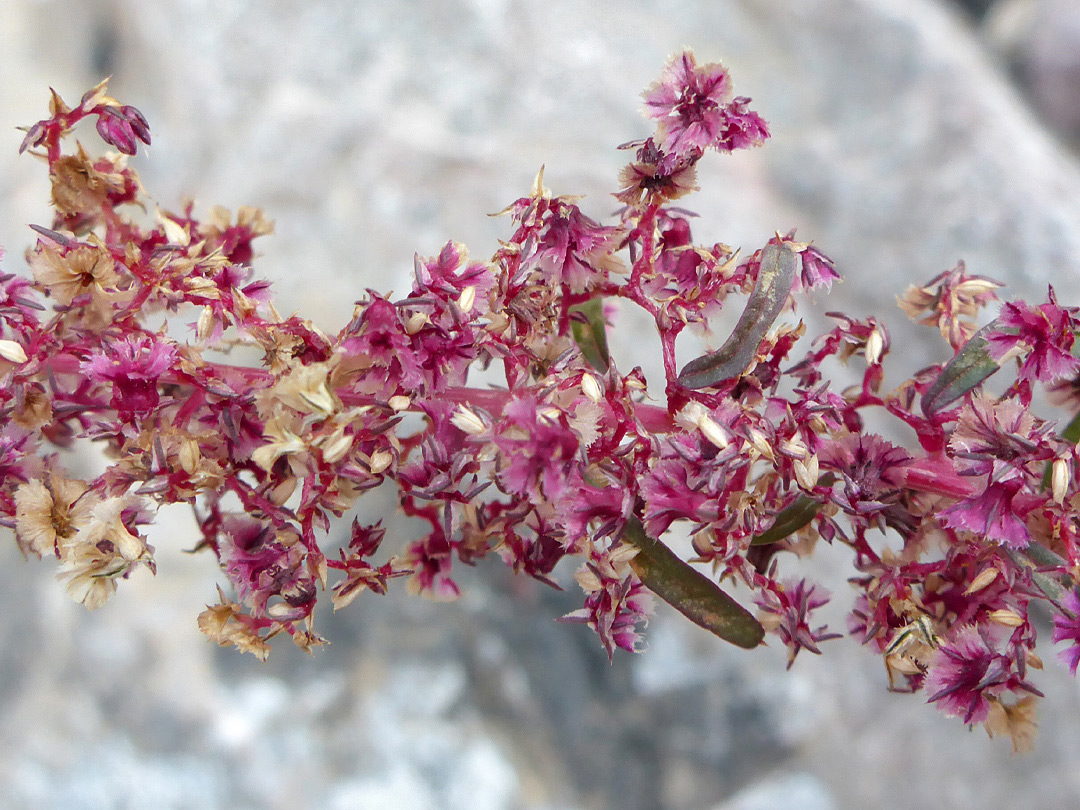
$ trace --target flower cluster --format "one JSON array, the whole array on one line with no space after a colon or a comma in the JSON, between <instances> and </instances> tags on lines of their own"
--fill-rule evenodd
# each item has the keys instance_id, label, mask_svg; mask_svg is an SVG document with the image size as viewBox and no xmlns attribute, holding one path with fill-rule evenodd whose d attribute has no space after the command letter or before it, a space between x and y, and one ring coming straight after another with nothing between
<instances>
[{"instance_id":1,"label":"flower cluster","mask_svg":"<svg viewBox=\"0 0 1080 810\"><path fill-rule=\"evenodd\" d=\"M155 566L143 529L164 504L188 504L199 528L197 548L217 557L225 584L198 624L211 639L266 658L272 637L285 634L306 651L324 642L314 627L319 595L329 590L335 610L400 578L409 591L445 600L459 595L455 570L488 556L555 588L563 558L575 564L585 603L564 619L592 627L607 652L638 649L654 595L727 641L752 649L770 632L794 657L838 635L812 618L829 595L791 571L820 541L850 548L856 597L847 630L884 658L890 689L920 691L945 712L1026 746L1032 739L1036 628L1029 609L1039 601L1055 612L1053 638L1074 673L1080 658L1078 421L1061 433L1029 407L1039 385L1077 410L1080 364L1071 353L1079 320L1052 293L1043 304L1009 303L981 329L976 322L1001 285L957 267L903 296L906 314L938 329L955 354L951 362L927 367L892 392L881 391L890 335L881 320L833 314L834 327L810 342L785 316L808 289L827 288L838 274L819 248L779 231L756 251L694 243L688 211L670 205L694 190L696 164L705 154L761 145L769 129L720 64L698 64L689 50L674 57L643 98L656 132L635 144L616 196L623 206L609 225L589 219L571 197L551 195L539 174L530 192L507 207L511 234L489 261L475 261L454 241L432 257L417 257L412 290L395 300L368 289L343 330L331 337L300 317L281 317L254 271L252 241L273 229L259 210L161 211L151 222L130 212L143 206L142 186L126 159L151 138L144 116L108 97L103 82L71 109L54 92L49 117L28 128L23 145L48 162L55 216L26 254L33 279L0 275L0 515L26 556L54 556L70 595L90 608L102 605L134 568ZM644 372L617 368L606 347L610 322L620 301L640 307L654 320L664 373L662 405L649 402ZM369 489L395 485L401 510L423 528L398 548L386 548L384 526L353 521L345 543L336 527ZM701 328L730 298L746 297L735 331L719 349L678 369L675 342L686 327ZM67 473L57 452L80 438L108 447L106 471L86 482ZM120 153L63 152L62 143L84 118ZM916 439L904 447L864 427L868 410L892 417ZM680 559L663 540L675 523L691 534L693 559ZM834 361L855 365L860 383L840 390L825 376ZM245 366L212 359L239 346L256 347L262 362ZM490 367L502 374L499 387L470 387L470 372ZM1000 396L985 391L982 381L1004 368L1013 376ZM756 616L717 583L747 590Z\"/></svg>"}]
</instances>

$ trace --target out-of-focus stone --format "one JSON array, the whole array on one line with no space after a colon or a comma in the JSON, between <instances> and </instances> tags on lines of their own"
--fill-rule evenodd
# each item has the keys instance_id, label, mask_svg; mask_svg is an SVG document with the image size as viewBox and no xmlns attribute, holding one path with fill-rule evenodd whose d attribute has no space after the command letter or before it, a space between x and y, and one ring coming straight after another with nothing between
<instances>
[{"instance_id":1,"label":"out-of-focus stone","mask_svg":"<svg viewBox=\"0 0 1080 810\"><path fill-rule=\"evenodd\" d=\"M1073 0L997 0L986 19L986 29L989 37L1010 62L1032 105L1058 133L1075 147L1080 145L1080 6Z\"/></svg>"},{"instance_id":2,"label":"out-of-focus stone","mask_svg":"<svg viewBox=\"0 0 1080 810\"><path fill-rule=\"evenodd\" d=\"M883 316L906 369L943 356L930 331L907 325L892 296L965 258L972 271L1006 280L1020 294L1041 296L1051 280L1066 303L1080 273L1080 178L1074 160L1043 131L952 5L922 0L744 0L737 2L512 3L507 0L446 0L401 4L274 0L143 2L132 0L0 2L0 71L0 243L8 248L4 271L18 270L29 222L47 222L46 185L35 160L13 157L21 135L12 128L41 117L50 83L70 100L110 71L114 95L144 110L155 142L138 164L146 186L166 209L193 193L200 206L261 204L278 223L255 268L275 279L281 310L299 310L333 332L348 316L353 298L366 287L405 289L415 251L431 255L450 237L464 241L478 258L493 252L508 223L486 217L526 191L541 163L555 193L586 193L586 211L604 218L623 154L614 145L647 134L638 97L670 53L689 43L703 60L722 59L771 124L774 136L763 150L705 161L701 193L683 202L701 213L695 235L753 249L792 225L836 259L847 280L823 308ZM664 613L654 622L651 652L610 665L586 630L552 622L581 603L569 577L562 595L480 570L457 606L363 597L339 615L319 617L334 645L309 659L281 644L267 665L209 646L195 631L194 616L215 595L212 559L186 556L191 522L171 512L158 537L159 577L139 574L104 610L91 614L68 602L47 563L23 563L11 543L0 552L0 785L11 808L136 807L363 807L604 808L690 810L775 797L777 771L808 775L809 782L780 784L793 797L807 784L823 802L871 808L1062 806L1080 790L1077 692L1047 647L1039 683L1048 693L1038 752L1021 760L913 698L887 694L882 663L848 641L829 642L821 659L803 655L785 675L781 650L738 651ZM837 594L830 623L842 629L849 561L841 549L828 549L808 568ZM618 358L655 372L646 323L639 338L613 348ZM374 512L393 507L377 492Z\"/></svg>"}]
</instances>

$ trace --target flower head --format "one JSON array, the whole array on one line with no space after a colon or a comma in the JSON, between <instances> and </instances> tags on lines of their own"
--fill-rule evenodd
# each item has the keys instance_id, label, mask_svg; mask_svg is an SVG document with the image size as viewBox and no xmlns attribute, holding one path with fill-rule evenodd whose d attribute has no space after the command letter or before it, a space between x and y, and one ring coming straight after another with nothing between
<instances>
[{"instance_id":1,"label":"flower head","mask_svg":"<svg viewBox=\"0 0 1080 810\"><path fill-rule=\"evenodd\" d=\"M173 345L148 333L130 335L106 345L80 364L80 369L93 381L111 383L113 387L112 404L122 419L129 419L136 415L145 415L154 410L159 403L158 381L177 361L177 352Z\"/></svg>"},{"instance_id":2,"label":"flower head","mask_svg":"<svg viewBox=\"0 0 1080 810\"><path fill-rule=\"evenodd\" d=\"M1080 598L1075 590L1071 590L1065 597L1064 606L1072 615L1056 614L1053 619L1054 627L1052 638L1053 643L1069 642L1069 646L1059 651L1059 656L1063 662L1069 666L1071 673L1075 676L1080 665Z\"/></svg>"},{"instance_id":3,"label":"flower head","mask_svg":"<svg viewBox=\"0 0 1080 810\"><path fill-rule=\"evenodd\" d=\"M1075 332L1080 326L1075 316L1077 307L1059 307L1052 287L1049 287L1047 303L1034 307L1022 301L1010 302L1004 305L998 319L1000 330L994 330L987 337L991 357L997 360L1018 349L1026 352L1018 377L1021 381L1049 383L1080 372L1080 360L1072 356L1071 349L1075 339Z\"/></svg>"},{"instance_id":4,"label":"flower head","mask_svg":"<svg viewBox=\"0 0 1080 810\"><path fill-rule=\"evenodd\" d=\"M990 698L1006 689L1011 676L1009 659L999 652L989 630L972 625L958 629L951 640L940 645L930 659L925 687L930 694L927 702L936 702L946 714L959 717L967 724L979 723L987 718L990 706Z\"/></svg>"},{"instance_id":5,"label":"flower head","mask_svg":"<svg viewBox=\"0 0 1080 810\"><path fill-rule=\"evenodd\" d=\"M768 136L767 126L762 118L748 108L749 99L741 97L733 99L730 76L720 63L697 65L693 52L689 49L673 57L664 69L661 78L644 92L646 116L659 121L658 132L661 148L671 155L698 155L709 147L727 151L759 144Z\"/></svg>"},{"instance_id":6,"label":"flower head","mask_svg":"<svg viewBox=\"0 0 1080 810\"><path fill-rule=\"evenodd\" d=\"M99 112L96 128L101 138L124 154L135 155L138 140L150 146L151 138L148 123L140 111L133 106L102 106Z\"/></svg>"}]
</instances>

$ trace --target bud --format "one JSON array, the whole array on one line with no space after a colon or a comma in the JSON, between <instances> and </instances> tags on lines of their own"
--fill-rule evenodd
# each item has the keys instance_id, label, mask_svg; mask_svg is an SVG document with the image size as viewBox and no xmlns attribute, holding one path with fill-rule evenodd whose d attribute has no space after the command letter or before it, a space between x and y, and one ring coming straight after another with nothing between
<instances>
[{"instance_id":1,"label":"bud","mask_svg":"<svg viewBox=\"0 0 1080 810\"><path fill-rule=\"evenodd\" d=\"M408 335L414 335L420 331L431 320L426 313L418 312L409 317L405 324L405 330Z\"/></svg>"},{"instance_id":2,"label":"bud","mask_svg":"<svg viewBox=\"0 0 1080 810\"><path fill-rule=\"evenodd\" d=\"M266 610L267 615L272 618L280 620L288 618L297 611L286 602L276 602L268 606Z\"/></svg>"},{"instance_id":3,"label":"bud","mask_svg":"<svg viewBox=\"0 0 1080 810\"><path fill-rule=\"evenodd\" d=\"M1024 623L1024 619L1019 615L1013 611L1008 609L1000 609L990 612L988 616L991 621L1009 627L1018 627Z\"/></svg>"},{"instance_id":4,"label":"bud","mask_svg":"<svg viewBox=\"0 0 1080 810\"><path fill-rule=\"evenodd\" d=\"M400 411L407 410L411 404L411 400L408 396L400 395L394 395L388 401L388 405L395 411Z\"/></svg>"},{"instance_id":5,"label":"bud","mask_svg":"<svg viewBox=\"0 0 1080 810\"><path fill-rule=\"evenodd\" d=\"M978 574L965 591L963 595L970 595L979 591L989 586L999 575L999 570L993 566L986 567Z\"/></svg>"},{"instance_id":6,"label":"bud","mask_svg":"<svg viewBox=\"0 0 1080 810\"><path fill-rule=\"evenodd\" d=\"M451 418L451 422L457 427L464 432L471 435L479 435L487 431L487 426L481 418L473 411L464 405L460 405Z\"/></svg>"},{"instance_id":7,"label":"bud","mask_svg":"<svg viewBox=\"0 0 1080 810\"><path fill-rule=\"evenodd\" d=\"M129 105L120 106L120 111L126 118L131 129L137 138L149 146L151 143L151 137L148 122L138 109Z\"/></svg>"},{"instance_id":8,"label":"bud","mask_svg":"<svg viewBox=\"0 0 1080 810\"><path fill-rule=\"evenodd\" d=\"M205 306L199 316L196 328L196 335L201 340L205 340L212 334L214 325L214 313L212 307Z\"/></svg>"},{"instance_id":9,"label":"bud","mask_svg":"<svg viewBox=\"0 0 1080 810\"><path fill-rule=\"evenodd\" d=\"M353 437L345 433L343 429L339 429L322 448L323 460L329 464L334 464L344 457L352 445Z\"/></svg>"},{"instance_id":10,"label":"bud","mask_svg":"<svg viewBox=\"0 0 1080 810\"><path fill-rule=\"evenodd\" d=\"M687 430L694 430L700 423L701 419L708 415L707 411L701 403L695 400L691 400L675 415L675 423Z\"/></svg>"},{"instance_id":11,"label":"bud","mask_svg":"<svg viewBox=\"0 0 1080 810\"><path fill-rule=\"evenodd\" d=\"M1052 465L1052 474L1051 478L1053 499L1056 503L1061 504L1067 492L1071 480L1071 476L1068 459L1062 458L1056 458Z\"/></svg>"},{"instance_id":12,"label":"bud","mask_svg":"<svg viewBox=\"0 0 1080 810\"><path fill-rule=\"evenodd\" d=\"M0 357L10 362L20 364L25 363L28 359L22 346L17 342L10 340L0 340Z\"/></svg>"},{"instance_id":13,"label":"bud","mask_svg":"<svg viewBox=\"0 0 1080 810\"><path fill-rule=\"evenodd\" d=\"M472 308L475 302L476 294L476 290L475 286L469 286L464 289L458 299L457 304L460 310L464 313L468 313Z\"/></svg>"},{"instance_id":14,"label":"bud","mask_svg":"<svg viewBox=\"0 0 1080 810\"><path fill-rule=\"evenodd\" d=\"M979 277L971 277L958 284L955 289L956 294L960 296L973 297L994 291L1004 285L990 279Z\"/></svg>"},{"instance_id":15,"label":"bud","mask_svg":"<svg viewBox=\"0 0 1080 810\"><path fill-rule=\"evenodd\" d=\"M812 490L817 483L820 475L818 458L815 454L810 456L806 461L799 460L793 461L793 468L797 481L802 488L808 491Z\"/></svg>"},{"instance_id":16,"label":"bud","mask_svg":"<svg viewBox=\"0 0 1080 810\"><path fill-rule=\"evenodd\" d=\"M867 362L871 365L878 365L881 360L883 348L883 337L879 330L875 328L870 334L867 339L865 349L865 357Z\"/></svg>"},{"instance_id":17,"label":"bud","mask_svg":"<svg viewBox=\"0 0 1080 810\"><path fill-rule=\"evenodd\" d=\"M601 388L595 377L592 374L586 373L582 375L581 384L581 389L585 396L594 403L599 403L603 398L603 393Z\"/></svg>"},{"instance_id":18,"label":"bud","mask_svg":"<svg viewBox=\"0 0 1080 810\"><path fill-rule=\"evenodd\" d=\"M708 441L719 449L724 450L729 444L729 440L727 436L727 432L709 415L704 415L699 422L698 427L704 436Z\"/></svg>"},{"instance_id":19,"label":"bud","mask_svg":"<svg viewBox=\"0 0 1080 810\"><path fill-rule=\"evenodd\" d=\"M805 459L809 456L809 451L806 445L799 436L795 436L790 439L786 439L781 442L779 449L781 454L790 458L801 459Z\"/></svg>"},{"instance_id":20,"label":"bud","mask_svg":"<svg viewBox=\"0 0 1080 810\"><path fill-rule=\"evenodd\" d=\"M774 461L774 456L773 451L764 434L755 428L750 427L747 432L747 436L754 449L762 456Z\"/></svg>"},{"instance_id":21,"label":"bud","mask_svg":"<svg viewBox=\"0 0 1080 810\"><path fill-rule=\"evenodd\" d=\"M369 466L371 473L378 474L384 471L389 467L393 460L392 454L386 451L376 451L370 458Z\"/></svg>"},{"instance_id":22,"label":"bud","mask_svg":"<svg viewBox=\"0 0 1080 810\"><path fill-rule=\"evenodd\" d=\"M136 137L129 123L111 107L105 107L98 115L96 128L100 136L104 141L117 149L124 154L133 156L136 152Z\"/></svg>"}]
</instances>

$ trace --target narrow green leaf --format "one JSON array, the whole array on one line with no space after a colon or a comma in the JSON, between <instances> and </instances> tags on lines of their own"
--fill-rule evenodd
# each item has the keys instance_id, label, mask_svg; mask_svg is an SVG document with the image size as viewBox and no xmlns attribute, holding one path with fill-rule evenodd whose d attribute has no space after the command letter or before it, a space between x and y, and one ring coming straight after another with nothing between
<instances>
[{"instance_id":1,"label":"narrow green leaf","mask_svg":"<svg viewBox=\"0 0 1080 810\"><path fill-rule=\"evenodd\" d=\"M596 369L602 372L607 370L610 362L605 321L603 313L603 297L596 297L570 308L571 316L571 326L574 338L585 359Z\"/></svg>"},{"instance_id":2,"label":"narrow green leaf","mask_svg":"<svg viewBox=\"0 0 1080 810\"><path fill-rule=\"evenodd\" d=\"M713 581L681 559L663 543L648 536L639 520L633 518L621 536L640 551L630 564L646 587L693 622L723 639L745 649L755 648L764 638L764 630L754 616L718 587Z\"/></svg>"},{"instance_id":3,"label":"narrow green leaf","mask_svg":"<svg viewBox=\"0 0 1080 810\"><path fill-rule=\"evenodd\" d=\"M930 417L960 397L972 390L999 369L1000 365L990 357L988 344L985 335L998 327L996 319L985 326L969 338L956 355L946 365L922 398L922 409L925 416Z\"/></svg>"},{"instance_id":4,"label":"narrow green leaf","mask_svg":"<svg viewBox=\"0 0 1080 810\"><path fill-rule=\"evenodd\" d=\"M765 545L777 542L787 537L809 524L819 511L821 504L804 495L799 497L791 506L781 512L771 528L755 536L751 541L751 545Z\"/></svg>"},{"instance_id":5,"label":"narrow green leaf","mask_svg":"<svg viewBox=\"0 0 1080 810\"><path fill-rule=\"evenodd\" d=\"M1031 569L1031 576L1033 582L1053 604L1064 610L1064 603L1069 590L1073 585L1072 581L1067 578L1068 588L1054 577L1034 569L1038 566L1064 568L1067 562L1048 549L1033 541L1026 549L1018 550L1004 548L1005 553L1019 566Z\"/></svg>"},{"instance_id":6,"label":"narrow green leaf","mask_svg":"<svg viewBox=\"0 0 1080 810\"><path fill-rule=\"evenodd\" d=\"M685 388L700 389L736 377L743 373L754 359L761 342L781 311L793 286L801 259L789 243L765 245L761 253L760 268L754 288L731 335L718 350L691 361L679 372L678 380Z\"/></svg>"}]
</instances>

